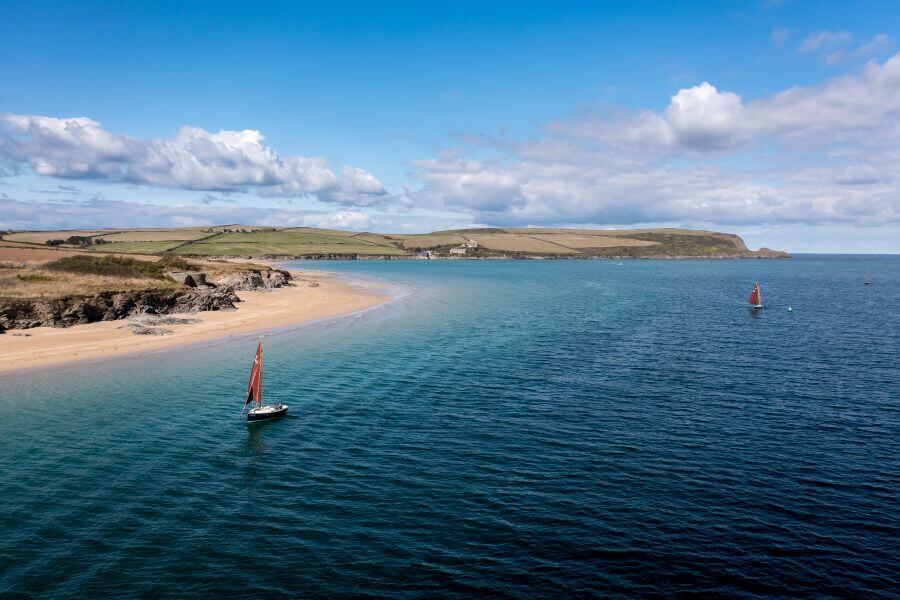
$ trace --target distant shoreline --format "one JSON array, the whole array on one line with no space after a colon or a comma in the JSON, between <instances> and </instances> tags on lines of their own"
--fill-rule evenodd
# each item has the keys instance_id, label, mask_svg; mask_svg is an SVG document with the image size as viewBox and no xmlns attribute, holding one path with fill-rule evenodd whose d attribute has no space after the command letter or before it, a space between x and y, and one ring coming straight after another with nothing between
<instances>
[{"instance_id":1,"label":"distant shoreline","mask_svg":"<svg viewBox=\"0 0 900 600\"><path fill-rule=\"evenodd\" d=\"M124 320L91 323L64 328L42 327L24 330L11 330L0 336L0 353L3 357L0 367L0 377L20 375L55 368L135 357L164 350L241 338L277 330L296 327L327 319L353 315L379 306L395 298L387 289L377 289L372 285L359 286L327 272L293 271L295 285L270 291L237 291L241 301L235 310L173 314L198 320L194 323L165 325L172 333L162 336L137 336L122 327L128 322Z\"/></svg>"},{"instance_id":2,"label":"distant shoreline","mask_svg":"<svg viewBox=\"0 0 900 600\"><path fill-rule=\"evenodd\" d=\"M52 248L110 253L131 253L149 255L173 254L184 257L209 258L264 258L277 260L408 259L513 259L536 260L567 259L684 258L765 258L788 257L788 253L766 248L751 251L740 236L732 233L676 228L612 229L528 228L485 227L437 231L425 233L383 233L302 227L230 224L182 228L73 230L61 231L16 231L0 232L4 243L35 248Z\"/></svg>"}]
</instances>

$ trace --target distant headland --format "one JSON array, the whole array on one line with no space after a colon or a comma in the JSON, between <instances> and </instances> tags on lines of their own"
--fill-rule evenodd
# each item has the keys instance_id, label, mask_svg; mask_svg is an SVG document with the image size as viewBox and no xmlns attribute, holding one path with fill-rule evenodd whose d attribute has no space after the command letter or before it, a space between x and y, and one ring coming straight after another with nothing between
<instances>
[{"instance_id":1,"label":"distant headland","mask_svg":"<svg viewBox=\"0 0 900 600\"><path fill-rule=\"evenodd\" d=\"M752 252L738 235L710 231L668 228L611 230L546 228L473 228L418 234L375 233L301 227L288 228L240 225L185 228L76 230L66 231L8 231L0 237L6 246L54 248L62 250L77 249L108 253L148 255L170 254L187 257L238 257L248 259L346 259L449 258L575 259L598 258L617 259L636 258L787 258L788 253L763 248Z\"/></svg>"}]
</instances>

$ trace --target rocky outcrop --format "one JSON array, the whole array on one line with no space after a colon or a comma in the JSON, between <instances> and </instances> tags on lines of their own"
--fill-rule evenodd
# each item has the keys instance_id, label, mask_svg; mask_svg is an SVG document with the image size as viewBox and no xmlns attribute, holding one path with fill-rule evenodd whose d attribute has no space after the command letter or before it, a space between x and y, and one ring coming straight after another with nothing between
<instances>
[{"instance_id":1,"label":"rocky outcrop","mask_svg":"<svg viewBox=\"0 0 900 600\"><path fill-rule=\"evenodd\" d=\"M144 315L164 315L174 313L191 313L235 309L235 303L241 302L234 291L257 290L269 290L290 285L290 273L278 270L262 271L253 269L230 276L215 287L204 285L205 289L189 287L176 290L155 289L125 292L106 292L87 297L66 297L48 300L26 299L0 299L0 332L6 329L26 329L43 326L63 327L99 321L109 321Z\"/></svg>"},{"instance_id":2,"label":"rocky outcrop","mask_svg":"<svg viewBox=\"0 0 900 600\"><path fill-rule=\"evenodd\" d=\"M233 290L241 291L258 290L262 289L266 290L270 290L290 285L291 279L290 273L286 271L275 269L264 271L254 269L231 275L218 284L227 287Z\"/></svg>"},{"instance_id":3,"label":"rocky outcrop","mask_svg":"<svg viewBox=\"0 0 900 600\"><path fill-rule=\"evenodd\" d=\"M171 278L171 279L188 287L206 289L214 286L208 284L206 280L206 274L198 271L173 271L166 274Z\"/></svg>"},{"instance_id":4,"label":"rocky outcrop","mask_svg":"<svg viewBox=\"0 0 900 600\"><path fill-rule=\"evenodd\" d=\"M790 254L786 252L777 250L773 250L765 247L763 247L751 254L757 258L790 258Z\"/></svg>"},{"instance_id":5,"label":"rocky outcrop","mask_svg":"<svg viewBox=\"0 0 900 600\"><path fill-rule=\"evenodd\" d=\"M145 314L154 315L176 313L223 310L233 310L239 299L232 290L225 289L209 290L146 290L131 292L108 292L89 297L72 297L49 300L19 300L0 303L0 327L8 329L25 329L42 326L63 327L98 321L112 321Z\"/></svg>"}]
</instances>

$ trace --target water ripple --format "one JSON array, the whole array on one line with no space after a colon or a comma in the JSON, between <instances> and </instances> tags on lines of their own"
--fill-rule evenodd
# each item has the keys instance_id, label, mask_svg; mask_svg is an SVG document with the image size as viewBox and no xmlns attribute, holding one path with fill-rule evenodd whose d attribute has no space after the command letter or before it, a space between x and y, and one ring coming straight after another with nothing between
<instances>
[{"instance_id":1,"label":"water ripple","mask_svg":"<svg viewBox=\"0 0 900 600\"><path fill-rule=\"evenodd\" d=\"M787 261L669 261L516 263L339 263L327 268L368 273L406 286L408 294L382 309L267 337L265 394L292 407L287 419L249 429L237 416L254 340L20 378L0 381L0 462L4 469L0 498L0 595L99 597L489 596L506 598L669 595L891 597L898 590L900 470L900 330L900 263L897 258L870 258L864 269L878 285L856 285L859 258L810 258ZM741 304L747 281L764 280L771 309L753 315ZM846 299L841 305L821 302L829 295Z\"/></svg>"}]
</instances>

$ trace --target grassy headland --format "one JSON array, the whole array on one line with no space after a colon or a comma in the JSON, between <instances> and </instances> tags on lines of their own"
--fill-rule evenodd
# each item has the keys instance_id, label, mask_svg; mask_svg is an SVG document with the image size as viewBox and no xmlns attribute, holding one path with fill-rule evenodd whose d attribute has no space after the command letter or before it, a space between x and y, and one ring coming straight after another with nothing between
<instances>
[{"instance_id":1,"label":"grassy headland","mask_svg":"<svg viewBox=\"0 0 900 600\"><path fill-rule=\"evenodd\" d=\"M422 234L382 234L308 228L282 228L229 225L203 228L170 229L94 230L55 232L14 232L5 234L4 240L21 245L44 246L51 242L56 250L79 249L96 252L153 255L168 253L185 257L306 258L399 258L430 254L434 257L518 258L647 258L719 257L724 258L778 257L786 254L767 250L750 251L738 235L701 230L667 229L602 230L537 228L487 228L444 231Z\"/></svg>"}]
</instances>

